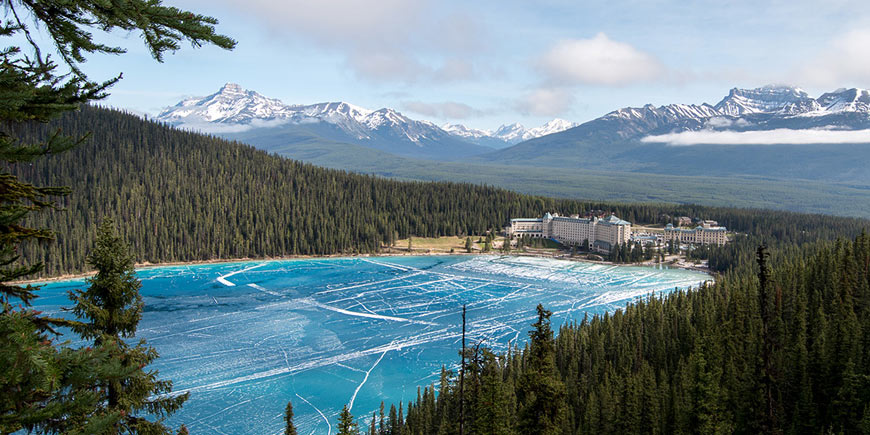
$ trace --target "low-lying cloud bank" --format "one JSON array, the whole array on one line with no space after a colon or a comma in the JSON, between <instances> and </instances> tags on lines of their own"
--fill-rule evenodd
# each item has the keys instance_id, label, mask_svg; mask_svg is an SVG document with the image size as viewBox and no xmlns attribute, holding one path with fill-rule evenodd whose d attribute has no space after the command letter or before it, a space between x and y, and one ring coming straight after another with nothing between
<instances>
[{"instance_id":1,"label":"low-lying cloud bank","mask_svg":"<svg viewBox=\"0 0 870 435\"><path fill-rule=\"evenodd\" d=\"M288 119L278 119L268 120L254 119L247 123L243 124L229 123L227 124L204 121L190 121L177 124L174 126L177 128L200 133L211 134L224 134L239 133L258 128L269 128L281 126L290 122ZM313 123L318 122L315 120L304 120L296 124Z\"/></svg>"},{"instance_id":2,"label":"low-lying cloud bank","mask_svg":"<svg viewBox=\"0 0 870 435\"><path fill-rule=\"evenodd\" d=\"M659 135L646 136L640 141L650 143L663 143L673 146L712 145L767 145L790 144L827 144L870 143L870 130L860 130L794 129L776 129L761 131L719 131L711 130L691 131Z\"/></svg>"}]
</instances>

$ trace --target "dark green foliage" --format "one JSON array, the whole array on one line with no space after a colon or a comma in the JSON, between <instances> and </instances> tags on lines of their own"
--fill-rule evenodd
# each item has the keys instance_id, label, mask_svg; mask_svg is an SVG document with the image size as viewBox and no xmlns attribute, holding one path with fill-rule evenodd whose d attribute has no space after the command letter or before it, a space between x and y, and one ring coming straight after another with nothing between
<instances>
[{"instance_id":1,"label":"dark green foliage","mask_svg":"<svg viewBox=\"0 0 870 435\"><path fill-rule=\"evenodd\" d=\"M32 184L22 181L9 165L28 165L40 157L56 155L82 143L88 136L87 131L65 132L43 125L63 113L75 110L82 104L106 97L105 90L121 76L100 83L90 81L78 67L89 53L119 54L125 50L94 42L91 32L96 29L106 32L115 30L142 31L146 45L157 60L167 51L178 49L178 41L185 39L195 44L213 43L226 48L234 46L233 41L214 32L215 19L167 7L155 0L63 1L10 0L3 3L4 21L0 25L0 37L7 38L0 56L0 161L4 162L0 174L0 325L0 392L0 433L24 430L48 433L107 433L123 417L118 409L101 409L103 397L97 391L103 381L124 372L107 347L73 349L52 339L57 326L85 327L79 323L48 318L28 308L39 287L12 284L42 271L44 259L22 258L20 253L28 249L27 242L39 242L43 245L53 238L53 233L42 223L34 223L33 213L56 208L55 200L69 193L69 189L41 185L60 185L54 180ZM59 67L43 49L31 33L36 28L47 37L68 71L58 71ZM37 126L42 130L39 134L20 134ZM23 42L28 46L24 49L15 45Z\"/></svg>"},{"instance_id":2,"label":"dark green foliage","mask_svg":"<svg viewBox=\"0 0 870 435\"><path fill-rule=\"evenodd\" d=\"M98 272L85 282L90 285L87 290L70 292L70 299L74 302L74 306L70 311L78 318L90 322L74 325L73 330L84 339L102 342L104 338L115 339L132 337L135 333L144 305L139 291L141 284L135 275L133 258L129 248L115 231L114 224L111 219L105 221L98 227L95 245L88 257L88 265Z\"/></svg>"},{"instance_id":3,"label":"dark green foliage","mask_svg":"<svg viewBox=\"0 0 870 435\"><path fill-rule=\"evenodd\" d=\"M71 349L64 343L58 343L39 326L45 321L36 310L10 310L0 315L0 335L4 343L0 351L0 392L0 433L10 433L20 430L33 430L43 433L97 433L112 425L120 416L116 414L96 415L95 411L103 398L93 389L112 371L104 366L110 355L103 349Z\"/></svg>"},{"instance_id":4,"label":"dark green foliage","mask_svg":"<svg viewBox=\"0 0 870 435\"><path fill-rule=\"evenodd\" d=\"M284 435L296 435L297 431L295 426L293 422L293 415L294 417L292 403L288 401L285 410L285 414L284 418L285 422L285 428Z\"/></svg>"},{"instance_id":5,"label":"dark green foliage","mask_svg":"<svg viewBox=\"0 0 870 435\"><path fill-rule=\"evenodd\" d=\"M747 265L754 268L753 251L762 237L788 244L858 235L867 220L783 212L650 204L611 204L552 199L523 195L490 187L464 184L401 182L325 169L273 156L243 145L173 129L118 112L86 106L48 127L32 126L21 134L37 138L58 127L71 136L93 130L93 138L73 151L28 164L13 165L14 173L34 182L68 184L78 193L64 202L68 212L37 217L33 223L58 229L58 242L47 247L33 247L24 251L29 258L45 261L48 275L85 270L84 252L92 241L89 230L102 215L123 223L123 237L136 247L136 262L156 262L313 254L373 252L399 238L484 234L487 230L503 227L511 217L536 216L547 210L570 214L591 210L608 210L627 220L643 223L662 223L670 220L662 215L684 215L713 218L733 230L749 234L724 247L711 249L705 254L717 271ZM527 243L556 243L537 240Z\"/></svg>"},{"instance_id":6,"label":"dark green foliage","mask_svg":"<svg viewBox=\"0 0 870 435\"><path fill-rule=\"evenodd\" d=\"M134 273L132 257L128 247L116 233L110 219L98 228L95 247L88 257L89 263L98 273L86 281L90 286L86 291L69 292L75 305L70 311L85 322L73 325L72 329L86 340L94 340L94 346L107 352L111 359L109 366L111 372L103 376L104 380L97 389L103 400L97 410L97 414L116 415L120 417L112 430L113 433L145 433L149 434L172 433L161 421L178 410L189 394L171 395L172 382L157 379L157 370L146 371L146 367L158 357L158 353L141 339L134 347L122 339L134 336L144 306L139 291L141 285ZM154 421L146 419L145 415L156 417Z\"/></svg>"},{"instance_id":7,"label":"dark green foliage","mask_svg":"<svg viewBox=\"0 0 870 435\"><path fill-rule=\"evenodd\" d=\"M359 430L358 426L349 410L345 404L339 416L338 429L338 435L359 435Z\"/></svg>"},{"instance_id":8,"label":"dark green foliage","mask_svg":"<svg viewBox=\"0 0 870 435\"><path fill-rule=\"evenodd\" d=\"M837 183L830 179L836 172L820 171L813 175L820 177L811 182L806 182L807 170L803 169L797 180L786 177L726 175L715 177L709 173L687 176L684 167L667 173L672 175L632 172L627 169L638 169L633 165L607 170L597 169L587 161L569 168L533 166L525 159L515 160L506 165L467 161L457 162L439 162L401 157L363 146L335 142L327 139L282 137L281 143L270 144L260 138L248 137L242 141L264 150L324 167L346 170L405 180L444 181L492 185L527 194L561 198L581 198L622 203L653 202L668 202L674 204L699 204L711 206L772 209L843 216L870 217L870 194L865 183ZM663 150L656 158L674 150ZM848 158L860 161L853 152ZM855 145L850 148L859 148L863 145ZM593 154L584 154L584 159Z\"/></svg>"},{"instance_id":9,"label":"dark green foliage","mask_svg":"<svg viewBox=\"0 0 870 435\"><path fill-rule=\"evenodd\" d=\"M556 370L555 345L549 319L552 313L537 305L538 321L532 325L534 329L529 332L530 342L524 363L525 370L517 388L518 410L518 429L521 433L532 434L559 434L566 416L565 387Z\"/></svg>"},{"instance_id":10,"label":"dark green foliage","mask_svg":"<svg viewBox=\"0 0 870 435\"><path fill-rule=\"evenodd\" d=\"M541 308L528 346L522 351L513 350L499 358L471 356L465 380L471 391L494 391L489 386L501 385L503 394L468 394L465 405L474 411L468 424L482 433L533 433L548 428L550 432L570 434L629 433L667 434L672 433L724 434L737 433L867 433L870 410L870 356L867 352L870 328L870 237L863 233L851 241L822 242L796 250L801 256L760 250L756 272L747 267L721 276L714 285L642 299L614 313L585 319L581 322L563 325L551 345L547 347L546 311ZM406 425L409 434L459 433L455 427L434 424L458 406L457 381L453 378L442 381L441 392L433 405L426 404L427 393L410 406ZM563 424L551 425L556 419L542 417L561 414L545 407L565 406ZM542 391L548 402L529 402L528 391ZM490 425L496 412L504 425ZM496 432L486 432L483 427L497 427ZM531 406L540 407L537 412L529 412Z\"/></svg>"}]
</instances>

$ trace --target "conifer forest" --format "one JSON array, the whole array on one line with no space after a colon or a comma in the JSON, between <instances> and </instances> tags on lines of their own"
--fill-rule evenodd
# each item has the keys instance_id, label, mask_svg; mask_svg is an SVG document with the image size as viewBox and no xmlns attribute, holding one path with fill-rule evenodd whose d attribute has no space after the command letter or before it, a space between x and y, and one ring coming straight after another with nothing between
<instances>
[{"instance_id":1,"label":"conifer forest","mask_svg":"<svg viewBox=\"0 0 870 435\"><path fill-rule=\"evenodd\" d=\"M333 407L329 416L300 395L277 398L268 413L287 435L299 432L293 419L307 415L314 434L311 407L325 420L326 433L383 435L550 434L870 434L870 220L821 214L655 202L628 203L526 195L495 186L446 181L408 181L322 167L100 104L123 75L96 82L85 73L84 62L95 55L124 55L128 49L100 43L94 32L140 36L150 63L159 63L185 43L229 56L237 41L218 32L216 18L163 5L160 0L10 0L2 2L0 65L0 434L189 434L188 428L243 403L221 404L222 410L185 422L184 405L203 391L224 395L225 379L178 391L155 367L161 355L141 336L140 321L149 315L137 265L247 259L374 255L413 249L434 238L451 237L450 253L476 259L531 257L542 262L575 257L581 244L525 235L513 248L504 229L511 219L558 215L617 216L633 224L660 229L685 217L727 227L728 243L645 247L641 241L606 243L611 252L581 252L595 267L664 270L665 256L705 280L699 287L609 299L600 311L558 324L539 297L560 304L561 292L525 293L539 304L527 307L531 322L500 350L483 340L466 339L466 305L434 312L462 324L454 357L423 368L436 383L415 386L416 398L395 403L379 389L380 410L354 415L353 401L387 352L405 349L394 342L336 356L325 365L378 357L367 371L342 364L355 388L348 403ZM418 326L435 338L406 340L406 349L453 338L458 325L418 321L432 301L412 302L423 310L400 318L381 292L374 295L390 309L357 311L337 307L355 296L336 296L331 306L293 288L279 294L252 282L237 286L232 282L262 264L201 279L222 294L202 299L219 320L255 292L272 307L347 317L368 327L386 321ZM434 298L423 286L454 282L441 270L430 280L423 268L368 262L369 279L348 285L309 283L313 295L388 283ZM678 113L736 114L733 119L693 119L672 124L705 135L719 135L719 128L751 125L741 115L766 122L784 114L759 113L770 97L754 107L680 106ZM68 304L51 313L37 309L43 280L84 273L82 289L61 291ZM650 106L611 113L598 124L608 126L642 113L650 116L627 126L632 130L684 135L651 127L671 108ZM311 367L293 368L283 347L282 367L234 375L233 388L263 379L284 380ZM766 87L754 91L788 94L801 100L787 110L818 109L851 90L814 100L792 88ZM635 55L635 48L599 34L592 40L562 47L565 51L603 42L608 49ZM856 108L867 108L870 92L856 90L844 119L863 125ZM287 322L301 335L312 322L301 314ZM511 282L522 292L543 275L526 275ZM436 289L444 303L462 291L445 285ZM844 131L813 124L812 134L839 135ZM749 101L749 91L731 90L732 104ZM480 272L478 288L504 283ZM564 131L585 132L584 126L563 121ZM161 320L179 316L168 301ZM369 347L369 331L350 322ZM331 329L330 349L345 346ZM521 144L554 144L553 137ZM180 341L191 335L162 331ZM206 345L221 336L198 336ZM625 133L614 130L606 135L611 141ZM220 305L217 297L238 298Z\"/></svg>"}]
</instances>

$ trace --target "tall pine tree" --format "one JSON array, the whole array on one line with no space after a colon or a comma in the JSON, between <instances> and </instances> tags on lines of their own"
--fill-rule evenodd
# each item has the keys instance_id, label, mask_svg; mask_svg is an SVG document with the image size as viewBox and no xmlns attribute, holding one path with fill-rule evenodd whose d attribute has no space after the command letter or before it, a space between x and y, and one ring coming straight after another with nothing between
<instances>
[{"instance_id":1,"label":"tall pine tree","mask_svg":"<svg viewBox=\"0 0 870 435\"><path fill-rule=\"evenodd\" d=\"M285 409L285 428L284 435L296 435L297 431L295 426L293 422L293 416L294 416L292 404L289 400Z\"/></svg>"},{"instance_id":2,"label":"tall pine tree","mask_svg":"<svg viewBox=\"0 0 870 435\"><path fill-rule=\"evenodd\" d=\"M359 435L359 431L358 424L354 420L353 416L346 405L345 404L339 416L338 435Z\"/></svg>"},{"instance_id":3,"label":"tall pine tree","mask_svg":"<svg viewBox=\"0 0 870 435\"><path fill-rule=\"evenodd\" d=\"M518 393L519 407L519 432L526 434L555 434L560 433L566 414L565 387L560 378L556 368L555 359L555 343L549 319L552 313L539 304L537 307L538 321L532 325L534 329L528 333L531 339L526 363L528 367L521 380Z\"/></svg>"},{"instance_id":4,"label":"tall pine tree","mask_svg":"<svg viewBox=\"0 0 870 435\"><path fill-rule=\"evenodd\" d=\"M98 229L95 247L89 256L89 263L98 273L86 281L90 286L86 291L78 290L69 292L75 306L70 311L85 322L71 326L73 330L86 339L94 341L94 346L111 354L111 372L98 390L105 399L100 406L105 414L119 414L120 418L111 433L155 434L172 432L163 423L163 419L178 410L189 395L170 395L172 387L171 381L157 379L157 370L145 370L158 356L156 350L147 346L144 339L132 346L123 339L134 337L144 305L139 291L141 284L135 275L133 257L129 248L115 231L112 220L106 220ZM153 415L153 420L144 417Z\"/></svg>"},{"instance_id":5,"label":"tall pine tree","mask_svg":"<svg viewBox=\"0 0 870 435\"><path fill-rule=\"evenodd\" d=\"M18 139L18 132L33 123L45 123L86 103L106 97L106 91L120 76L101 82L90 81L79 67L86 55L95 53L120 54L124 48L108 46L94 41L92 31L141 31L146 45L159 62L164 52L179 49L179 40L186 39L196 46L207 42L231 49L236 42L214 32L215 19L162 5L159 0L57 1L9 0L3 4L5 16L0 26L0 38L8 38L0 52L0 151L0 161L10 164L31 162L41 157L61 153L81 143L87 136L68 136L58 130L30 142ZM4 369L0 375L0 432L12 432L23 429L44 432L100 432L119 416L98 412L99 395L91 388L103 374L115 370L103 364L108 355L89 349L72 349L54 340L56 326L70 326L69 322L47 317L28 307L37 294L38 286L15 284L43 269L42 262L24 262L18 254L25 243L50 241L53 237L51 230L26 224L35 213L55 208L57 198L68 193L66 188L37 186L21 180L5 164L0 173L0 350L0 360ZM32 33L38 27L66 68L63 72ZM26 40L24 49L17 44Z\"/></svg>"}]
</instances>

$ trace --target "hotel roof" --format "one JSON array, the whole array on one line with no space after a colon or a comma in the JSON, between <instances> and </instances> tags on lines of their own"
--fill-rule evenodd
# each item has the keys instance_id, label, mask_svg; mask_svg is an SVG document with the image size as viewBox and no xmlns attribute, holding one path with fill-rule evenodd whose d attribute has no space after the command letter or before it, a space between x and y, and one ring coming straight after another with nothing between
<instances>
[{"instance_id":1,"label":"hotel roof","mask_svg":"<svg viewBox=\"0 0 870 435\"><path fill-rule=\"evenodd\" d=\"M631 225L630 222L620 219L614 215L612 215L609 217L601 220L600 222L607 224L614 225Z\"/></svg>"}]
</instances>

